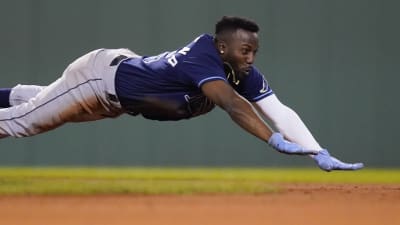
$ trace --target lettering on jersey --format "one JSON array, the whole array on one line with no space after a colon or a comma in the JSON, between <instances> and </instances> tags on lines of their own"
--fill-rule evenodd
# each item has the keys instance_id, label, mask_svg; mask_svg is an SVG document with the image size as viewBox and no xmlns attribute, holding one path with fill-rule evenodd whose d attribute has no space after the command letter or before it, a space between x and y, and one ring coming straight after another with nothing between
<instances>
[{"instance_id":1,"label":"lettering on jersey","mask_svg":"<svg viewBox=\"0 0 400 225\"><path fill-rule=\"evenodd\" d=\"M168 63L173 67L175 67L178 63L177 59L176 59L175 55L171 55L168 59Z\"/></svg>"},{"instance_id":2,"label":"lettering on jersey","mask_svg":"<svg viewBox=\"0 0 400 225\"><path fill-rule=\"evenodd\" d=\"M184 47L178 51L174 51L167 55L166 58L168 59L168 63L173 67L175 67L178 63L177 59L176 58L179 54L183 55L187 55L187 54L190 50L190 48L188 47Z\"/></svg>"},{"instance_id":3,"label":"lettering on jersey","mask_svg":"<svg viewBox=\"0 0 400 225\"><path fill-rule=\"evenodd\" d=\"M148 57L144 59L143 58L143 62L147 64L158 61L159 60L163 58L167 59L167 62L173 67L175 67L178 63L178 61L176 57L179 55L187 55L187 54L191 49L188 47L184 47L178 51L166 52L160 54L156 56Z\"/></svg>"},{"instance_id":4,"label":"lettering on jersey","mask_svg":"<svg viewBox=\"0 0 400 225\"><path fill-rule=\"evenodd\" d=\"M143 59L143 62L147 64L158 61L159 60L169 54L169 52L165 52L158 55L149 57Z\"/></svg>"},{"instance_id":5,"label":"lettering on jersey","mask_svg":"<svg viewBox=\"0 0 400 225\"><path fill-rule=\"evenodd\" d=\"M183 47L182 49L178 51L178 53L183 55L187 55L187 54L190 50L191 49L187 47Z\"/></svg>"}]
</instances>

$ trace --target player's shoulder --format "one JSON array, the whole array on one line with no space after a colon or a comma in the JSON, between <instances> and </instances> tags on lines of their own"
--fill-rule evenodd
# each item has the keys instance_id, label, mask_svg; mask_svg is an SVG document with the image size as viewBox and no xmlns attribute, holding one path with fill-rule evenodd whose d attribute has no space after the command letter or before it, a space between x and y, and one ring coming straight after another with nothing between
<instances>
[{"instance_id":1,"label":"player's shoulder","mask_svg":"<svg viewBox=\"0 0 400 225\"><path fill-rule=\"evenodd\" d=\"M205 33L198 36L192 41L188 44L188 48L189 47L193 49L204 50L202 51L207 50L213 47L214 46L213 43L214 37L210 35Z\"/></svg>"},{"instance_id":2,"label":"player's shoulder","mask_svg":"<svg viewBox=\"0 0 400 225\"><path fill-rule=\"evenodd\" d=\"M272 94L273 94L273 92L267 81L262 73L254 66L252 66L251 70L250 70L248 75L242 83L241 89L239 93L243 95L245 98L251 102L255 102L260 100Z\"/></svg>"},{"instance_id":3,"label":"player's shoulder","mask_svg":"<svg viewBox=\"0 0 400 225\"><path fill-rule=\"evenodd\" d=\"M193 42L209 42L214 40L214 37L211 35L206 33L202 33L204 34L201 34L194 39Z\"/></svg>"},{"instance_id":4,"label":"player's shoulder","mask_svg":"<svg viewBox=\"0 0 400 225\"><path fill-rule=\"evenodd\" d=\"M186 63L193 64L193 63L198 64L217 64L219 68L222 67L222 62L214 43L214 37L208 34L201 34L183 48L183 49L187 50L185 55L180 56L185 60L181 60ZM178 50L178 52L180 51L182 50Z\"/></svg>"},{"instance_id":5,"label":"player's shoulder","mask_svg":"<svg viewBox=\"0 0 400 225\"><path fill-rule=\"evenodd\" d=\"M247 76L244 76L243 81L243 85L251 87L256 87L260 85L264 86L265 85L267 84L267 81L264 75L260 72L258 68L253 65L252 65L250 70Z\"/></svg>"}]
</instances>

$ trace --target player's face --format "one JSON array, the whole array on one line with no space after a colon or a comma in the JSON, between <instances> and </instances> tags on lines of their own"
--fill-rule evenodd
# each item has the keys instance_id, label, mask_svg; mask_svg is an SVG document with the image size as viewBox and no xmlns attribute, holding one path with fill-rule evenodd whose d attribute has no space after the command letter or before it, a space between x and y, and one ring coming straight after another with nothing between
<instances>
[{"instance_id":1,"label":"player's face","mask_svg":"<svg viewBox=\"0 0 400 225\"><path fill-rule=\"evenodd\" d=\"M230 39L226 42L225 53L223 57L222 57L224 61L229 63L239 78L248 74L250 70L250 66L254 63L256 54L258 50L258 38L257 33L247 31L240 29L233 33Z\"/></svg>"}]
</instances>

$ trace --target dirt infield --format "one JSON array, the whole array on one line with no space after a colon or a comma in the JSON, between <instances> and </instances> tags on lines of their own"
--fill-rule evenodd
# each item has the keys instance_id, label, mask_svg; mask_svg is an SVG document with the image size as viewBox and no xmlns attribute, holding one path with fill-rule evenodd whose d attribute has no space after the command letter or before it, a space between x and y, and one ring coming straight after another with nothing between
<instances>
[{"instance_id":1,"label":"dirt infield","mask_svg":"<svg viewBox=\"0 0 400 225\"><path fill-rule=\"evenodd\" d=\"M247 196L239 195L210 195L178 196L146 196L124 195L111 196L107 195L97 196L7 196L0 197L0 225L14 225L18 224L33 225L55 224L60 225L130 225L134 224L143 225L248 225L268 224L291 225L295 224L318 225L336 225L340 224L363 225L400 225L400 185L284 185L284 192Z\"/></svg>"}]
</instances>

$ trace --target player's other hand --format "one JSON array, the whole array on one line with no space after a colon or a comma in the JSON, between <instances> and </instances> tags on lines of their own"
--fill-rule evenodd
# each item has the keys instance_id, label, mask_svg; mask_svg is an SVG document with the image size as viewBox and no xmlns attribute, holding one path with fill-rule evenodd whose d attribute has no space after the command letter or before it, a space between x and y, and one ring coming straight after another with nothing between
<instances>
[{"instance_id":1,"label":"player's other hand","mask_svg":"<svg viewBox=\"0 0 400 225\"><path fill-rule=\"evenodd\" d=\"M277 132L275 134L274 132L268 141L268 144L276 150L280 152L285 154L304 155L313 154L317 154L318 152L314 150L307 150L305 149L301 146L295 143L291 142L288 141L284 139L282 134L281 134Z\"/></svg>"},{"instance_id":2,"label":"player's other hand","mask_svg":"<svg viewBox=\"0 0 400 225\"><path fill-rule=\"evenodd\" d=\"M345 163L331 156L330 156L329 152L325 149L321 151L316 155L313 158L321 169L326 171L329 172L333 170L356 170L360 169L364 167L363 163Z\"/></svg>"}]
</instances>

